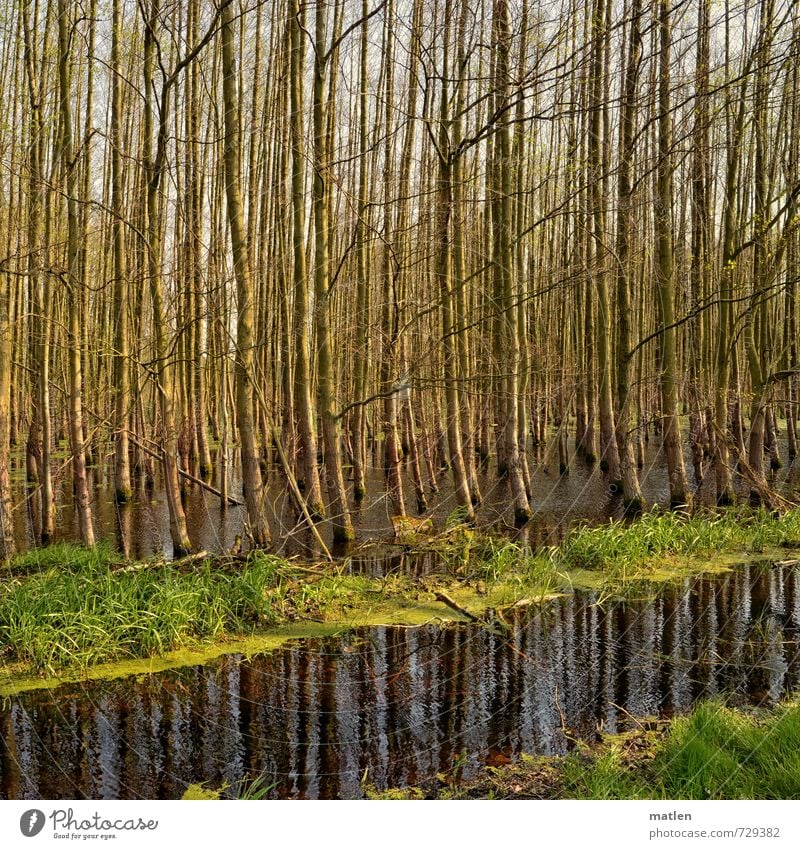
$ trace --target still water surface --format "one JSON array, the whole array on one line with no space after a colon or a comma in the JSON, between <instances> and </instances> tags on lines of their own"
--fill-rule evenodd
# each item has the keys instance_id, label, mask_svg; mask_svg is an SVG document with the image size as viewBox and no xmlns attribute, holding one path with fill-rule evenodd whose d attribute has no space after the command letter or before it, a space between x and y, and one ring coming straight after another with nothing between
<instances>
[{"instance_id":1,"label":"still water surface","mask_svg":"<svg viewBox=\"0 0 800 849\"><path fill-rule=\"evenodd\" d=\"M253 657L227 656L209 664L141 677L63 686L9 698L0 707L0 794L4 798L176 798L193 782L219 788L261 775L279 797L350 798L363 796L363 780L380 788L425 782L456 764L466 778L486 765L527 753L557 754L568 750L571 738L595 739L599 730L614 732L631 717L668 716L687 711L697 699L724 693L739 703L771 704L800 685L800 571L790 566L748 565L726 574L682 581L652 600L598 604L591 593L580 593L514 614L512 631L504 636L473 625L363 628L333 638L297 640L276 651Z\"/></svg>"},{"instance_id":2,"label":"still water surface","mask_svg":"<svg viewBox=\"0 0 800 849\"><path fill-rule=\"evenodd\" d=\"M481 474L479 483L484 500L478 512L478 525L503 531L532 546L557 544L577 522L600 523L623 516L621 496L610 492L607 479L598 469L573 456L568 475L545 467L543 451L532 452L532 520L520 531L513 530L513 513L506 480L498 480L493 466ZM131 504L116 505L110 467L89 470L96 533L131 558L140 559L156 554L172 555L166 498L158 483L149 490L140 479ZM196 550L220 551L229 549L244 532L245 510L234 505L221 510L219 498L193 485L183 492L190 541ZM283 478L273 468L267 477L266 509L275 548L281 553L317 557L316 543L294 511ZM351 504L358 541L385 540L392 536L391 511L387 500L382 470L374 465L367 473L367 496L360 506ZM647 504L669 506L669 488L663 453L653 440L645 450L645 461L639 475ZM56 540L75 540L78 536L68 464L56 476L57 504ZM429 516L439 528L457 507L448 473L442 471L437 480L438 492L429 494ZM800 485L800 463L781 470L774 483L793 499ZM17 546L22 550L33 545L30 517L25 509L15 510ZM16 456L12 470L17 504L25 504L23 457ZM695 494L696 501L714 503L713 475L707 475L702 487ZM403 470L408 512L413 511L414 499L409 468ZM236 469L229 470L231 495L241 496L241 483ZM319 528L328 545L332 547L330 523L323 522ZM219 486L220 467L215 466L214 484ZM687 469L691 469L691 457L686 453Z\"/></svg>"}]
</instances>

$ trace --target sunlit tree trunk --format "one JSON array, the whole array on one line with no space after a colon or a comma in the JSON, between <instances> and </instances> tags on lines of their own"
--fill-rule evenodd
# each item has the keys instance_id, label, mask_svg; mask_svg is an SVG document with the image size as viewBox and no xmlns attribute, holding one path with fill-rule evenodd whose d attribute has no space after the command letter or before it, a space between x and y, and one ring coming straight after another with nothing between
<instances>
[{"instance_id":1,"label":"sunlit tree trunk","mask_svg":"<svg viewBox=\"0 0 800 849\"><path fill-rule=\"evenodd\" d=\"M698 4L698 25L697 56L695 66L695 94L691 186L691 234L692 246L691 273L691 308L694 313L689 323L690 425L689 435L696 483L701 485L704 475L704 459L707 435L703 420L703 412L707 393L704 357L703 316L700 312L710 270L708 243L711 226L709 218L709 178L708 174L709 140L708 86L709 66L709 0L701 0Z\"/></svg>"},{"instance_id":2,"label":"sunlit tree trunk","mask_svg":"<svg viewBox=\"0 0 800 849\"><path fill-rule=\"evenodd\" d=\"M365 19L361 29L359 60L359 140L358 209L354 237L357 252L356 343L354 370L354 394L357 402L365 398L370 346L369 321L370 292L368 271L369 263L367 231L369 158L367 154L369 141L367 92L369 83L368 52L368 23ZM366 404L358 404L352 415L353 493L355 501L360 502L366 494L365 469L366 450L364 442L366 423ZM366 19L368 13L368 0L362 0L362 16Z\"/></svg>"},{"instance_id":3,"label":"sunlit tree trunk","mask_svg":"<svg viewBox=\"0 0 800 849\"><path fill-rule=\"evenodd\" d=\"M242 479L250 531L255 545L262 546L270 541L269 530L264 513L264 496L254 430L252 385L255 365L253 317L254 311L254 296L244 222L240 182L241 136L231 7L227 4L221 12L221 26L225 139L225 175L228 216L237 288L237 346L235 364L236 404L242 465Z\"/></svg>"},{"instance_id":4,"label":"sunlit tree trunk","mask_svg":"<svg viewBox=\"0 0 800 849\"><path fill-rule=\"evenodd\" d=\"M38 13L39 6L20 3L24 44L24 58L29 102L28 207L27 214L29 302L34 321L29 322L30 362L32 370L31 395L33 406L26 450L27 475L31 494L31 513L34 537L44 544L50 541L54 530L52 474L50 464L50 312L49 281L42 268L47 260L46 245L42 243L42 200L45 192L44 161L46 140L43 106L47 68L46 49L50 27L52 5L48 4L40 51L37 42L39 18L30 19L30 12Z\"/></svg>"},{"instance_id":5,"label":"sunlit tree trunk","mask_svg":"<svg viewBox=\"0 0 800 849\"><path fill-rule=\"evenodd\" d=\"M111 227L113 252L114 304L114 485L117 501L124 502L132 498L128 431L131 412L129 331L128 312L129 308L125 236L124 229L124 195L122 153L122 91L120 45L122 38L122 0L114 0L112 9L111 58L112 73L111 86L111 146L112 218Z\"/></svg>"},{"instance_id":6,"label":"sunlit tree trunk","mask_svg":"<svg viewBox=\"0 0 800 849\"><path fill-rule=\"evenodd\" d=\"M324 514L317 461L317 441L311 391L308 281L307 277L305 221L306 208L305 181L305 154L303 108L304 71L305 65L303 45L304 27L299 0L288 0L288 23L291 33L290 113L292 153L291 179L292 189L293 231L294 337L295 359L294 396L298 421L299 442L304 472L298 476L304 487L304 496L310 515L320 517Z\"/></svg>"},{"instance_id":7,"label":"sunlit tree trunk","mask_svg":"<svg viewBox=\"0 0 800 849\"><path fill-rule=\"evenodd\" d=\"M329 53L325 52L327 4L319 1L316 8L315 23L315 52L313 84L313 153L314 273L314 286L315 298L314 321L316 336L318 382L324 445L324 454L331 522L335 541L346 542L353 539L354 534L347 501L342 467L339 422L334 405L334 384L330 329L331 304L330 299L329 214L329 197L331 189L331 177L328 148L327 105L325 93Z\"/></svg>"},{"instance_id":8,"label":"sunlit tree trunk","mask_svg":"<svg viewBox=\"0 0 800 849\"><path fill-rule=\"evenodd\" d=\"M147 14L143 54L145 98L144 123L144 154L146 179L147 241L147 257L156 360L154 371L159 408L161 433L159 443L174 557L179 557L189 552L191 547L181 495L178 467L178 450L174 411L176 393L175 366L167 333L168 327L164 301L162 270L163 235L161 225L161 186L165 163L170 105L171 84L163 80L158 104L153 103L154 80L153 70L156 48L155 38L160 14L160 0L151 0ZM154 104L158 109L157 143L153 154L153 120Z\"/></svg>"},{"instance_id":9,"label":"sunlit tree trunk","mask_svg":"<svg viewBox=\"0 0 800 849\"><path fill-rule=\"evenodd\" d=\"M591 284L596 289L597 301L596 333L598 360L599 417L600 431L600 467L607 473L612 486L617 487L620 482L620 465L615 433L611 368L611 325L606 263L606 243L603 189L604 182L603 135L604 62L605 34L605 0L597 0L593 13L593 56L592 61L588 149L589 185L591 225L594 240L591 247L595 267L590 266Z\"/></svg>"},{"instance_id":10,"label":"sunlit tree trunk","mask_svg":"<svg viewBox=\"0 0 800 849\"><path fill-rule=\"evenodd\" d=\"M467 521L474 521L475 517L464 458L460 419L458 383L457 347L454 336L454 304L452 272L451 225L453 215L452 154L449 148L448 129L449 120L449 66L451 2L447 0L445 10L443 61L437 146L438 170L436 184L435 232L435 272L441 304L442 335L442 359L445 393L447 446L455 493L456 503Z\"/></svg>"},{"instance_id":11,"label":"sunlit tree trunk","mask_svg":"<svg viewBox=\"0 0 800 849\"><path fill-rule=\"evenodd\" d=\"M678 380L676 356L675 305L675 290L672 221L672 154L670 94L671 31L670 0L659 0L659 27L660 35L658 121L658 157L654 220L656 240L655 274L657 286L661 329L661 372L660 379L662 402L663 441L667 464L671 505L689 504L690 500L683 459L678 411Z\"/></svg>"},{"instance_id":12,"label":"sunlit tree trunk","mask_svg":"<svg viewBox=\"0 0 800 849\"><path fill-rule=\"evenodd\" d=\"M85 545L90 547L95 544L90 497L86 472L85 440L83 427L81 301L82 274L80 268L81 255L76 187L75 159L73 155L72 132L72 100L70 67L72 62L70 36L71 22L66 0L58 0L60 127L60 150L62 169L65 181L68 231L67 242L67 292L69 323L69 422L75 504L80 538Z\"/></svg>"},{"instance_id":13,"label":"sunlit tree trunk","mask_svg":"<svg viewBox=\"0 0 800 849\"><path fill-rule=\"evenodd\" d=\"M395 283L396 277L393 265L394 242L392 204L392 193L394 189L394 155L392 117L394 105L393 40L391 32L393 1L388 0L388 4L383 48L384 64L383 72L384 78L385 133L383 175L383 218L381 279L382 283L381 335L382 341L380 376L380 389L383 399L384 469L392 515L396 516L406 514L403 486L400 465L400 445L398 432L399 378L397 371L399 339L396 323L397 308Z\"/></svg>"},{"instance_id":14,"label":"sunlit tree trunk","mask_svg":"<svg viewBox=\"0 0 800 849\"><path fill-rule=\"evenodd\" d=\"M511 170L511 152L509 124L511 113L508 109L499 121L495 146L496 164L496 205L494 255L493 260L498 281L497 291L502 295L503 312L501 322L504 356L503 362L505 391L504 452L513 503L515 522L520 525L530 519L531 514L521 469L518 433L520 347L513 275L514 252L511 243L513 229ZM507 0L495 0L493 20L496 42L496 87L498 107L506 106L509 98L510 68L510 34Z\"/></svg>"},{"instance_id":15,"label":"sunlit tree trunk","mask_svg":"<svg viewBox=\"0 0 800 849\"><path fill-rule=\"evenodd\" d=\"M9 319L11 306L11 281L9 275L3 274L0 278L0 560L10 557L15 552L15 545L12 513L13 509L9 471L11 428L11 375L12 337Z\"/></svg>"},{"instance_id":16,"label":"sunlit tree trunk","mask_svg":"<svg viewBox=\"0 0 800 849\"><path fill-rule=\"evenodd\" d=\"M620 154L618 170L618 200L616 254L616 315L618 323L616 370L616 413L615 434L619 457L624 504L627 510L634 512L641 510L644 504L638 476L631 437L632 411L635 395L631 382L631 330L632 320L630 266L630 237L633 229L631 167L635 151L635 116L638 81L638 69L642 51L640 24L642 0L633 0L629 25L630 30L628 51L624 67Z\"/></svg>"}]
</instances>

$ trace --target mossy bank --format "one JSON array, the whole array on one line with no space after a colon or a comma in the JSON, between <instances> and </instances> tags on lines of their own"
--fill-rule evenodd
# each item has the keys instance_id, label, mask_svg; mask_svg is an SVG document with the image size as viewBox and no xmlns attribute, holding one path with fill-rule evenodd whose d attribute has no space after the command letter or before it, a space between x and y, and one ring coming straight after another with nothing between
<instances>
[{"instance_id":1,"label":"mossy bank","mask_svg":"<svg viewBox=\"0 0 800 849\"><path fill-rule=\"evenodd\" d=\"M414 625L439 619L449 621L482 616L514 604L539 602L580 587L597 590L598 600L623 595L652 593L659 582L702 571L726 569L738 562L756 559L789 559L800 546L800 510L779 515L762 511L709 514L649 513L631 525L617 522L572 530L563 544L531 553L510 542L458 524L439 533L407 534L402 543L406 553L433 554L431 572L420 578L394 573L376 579L353 573L348 560L337 564L299 563L261 552L236 557L223 555L174 563L164 562L124 563L112 550L102 545L88 550L69 544L33 551L6 564L0 586L0 645L6 680L0 679L0 695L68 679L130 674L201 662L223 652L261 652L292 638L330 633L361 625L394 624Z\"/></svg>"}]
</instances>

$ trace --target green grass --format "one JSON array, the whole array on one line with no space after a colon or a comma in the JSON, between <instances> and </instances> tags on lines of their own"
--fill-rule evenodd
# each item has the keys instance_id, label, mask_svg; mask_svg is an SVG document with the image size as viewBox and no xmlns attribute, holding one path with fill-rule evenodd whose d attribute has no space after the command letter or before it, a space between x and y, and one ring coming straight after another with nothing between
<instances>
[{"instance_id":1,"label":"green grass","mask_svg":"<svg viewBox=\"0 0 800 849\"><path fill-rule=\"evenodd\" d=\"M442 565L438 576L419 581L400 575L381 580L346 574L336 566L307 568L261 552L226 566L217 558L180 570L170 563L148 563L124 568L119 556L103 544L91 550L63 543L35 550L0 566L0 661L50 673L62 668L153 656L228 637L249 635L260 629L297 619L346 623L365 613L372 622L386 614L386 621L413 624L447 615L435 598L435 590L444 588L474 615L520 601L539 601L556 592L586 585L600 590L600 597L653 589L653 581L714 568L749 555L800 546L800 513L800 509L778 516L763 511L710 513L689 517L680 513L652 512L633 523L616 522L573 530L562 545L531 553L512 543L457 524L420 542L421 550L437 551Z\"/></svg>"},{"instance_id":2,"label":"green grass","mask_svg":"<svg viewBox=\"0 0 800 849\"><path fill-rule=\"evenodd\" d=\"M5 572L16 575L22 575L45 572L51 569L64 570L70 572L101 569L106 566L122 565L122 557L106 543L102 542L90 550L73 543L62 542L35 549L18 555L11 561L0 565L0 576Z\"/></svg>"},{"instance_id":3,"label":"green grass","mask_svg":"<svg viewBox=\"0 0 800 849\"><path fill-rule=\"evenodd\" d=\"M485 536L467 528L455 528L447 532L439 543L444 559L454 571L469 577L493 582L507 580L518 583L521 589L533 587L548 591L586 583L618 592L624 589L641 589L639 582L669 575L669 569L685 566L681 559L711 558L723 553L753 555L774 552L781 548L800 548L800 508L780 515L758 510L685 513L654 511L645 514L634 522L614 521L598 526L580 526L570 531L563 543L532 553L509 541ZM587 573L595 573L597 580Z\"/></svg>"},{"instance_id":4,"label":"green grass","mask_svg":"<svg viewBox=\"0 0 800 849\"><path fill-rule=\"evenodd\" d=\"M701 703L689 716L675 720L664 738L653 747L652 760L639 757L633 763L626 757L624 740L605 746L600 755L592 757L576 754L567 757L563 765L565 797L583 799L777 799L800 798L800 705L796 702L780 706L770 711L751 712L730 708L717 701Z\"/></svg>"},{"instance_id":5,"label":"green grass","mask_svg":"<svg viewBox=\"0 0 800 849\"><path fill-rule=\"evenodd\" d=\"M563 545L554 551L554 558L572 566L593 569L602 569L627 567L636 568L663 557L674 555L702 555L722 551L739 549L758 553L770 548L796 543L800 538L800 509L779 515L760 510L743 512L697 513L691 516L678 512L649 512L633 523L613 522L596 528L582 527L570 533Z\"/></svg>"},{"instance_id":6,"label":"green grass","mask_svg":"<svg viewBox=\"0 0 800 849\"><path fill-rule=\"evenodd\" d=\"M0 643L5 661L26 663L49 672L68 665L100 663L122 657L148 657L227 634L246 634L276 619L264 589L275 585L279 559L266 556L253 557L236 572L218 570L208 561L183 574L166 563L136 570L113 570L114 556L102 545L91 551L74 546L61 545L29 554L11 563L13 575L35 562L39 571L0 583Z\"/></svg>"}]
</instances>

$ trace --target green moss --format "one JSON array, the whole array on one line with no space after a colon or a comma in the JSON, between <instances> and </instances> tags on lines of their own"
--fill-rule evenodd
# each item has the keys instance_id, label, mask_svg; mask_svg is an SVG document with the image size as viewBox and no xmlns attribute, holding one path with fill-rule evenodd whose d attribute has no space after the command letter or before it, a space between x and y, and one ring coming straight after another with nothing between
<instances>
[{"instance_id":1,"label":"green moss","mask_svg":"<svg viewBox=\"0 0 800 849\"><path fill-rule=\"evenodd\" d=\"M197 801L219 800L222 790L218 789L216 790L204 787L202 784L190 784L182 796L182 800Z\"/></svg>"},{"instance_id":2,"label":"green moss","mask_svg":"<svg viewBox=\"0 0 800 849\"><path fill-rule=\"evenodd\" d=\"M696 515L653 512L630 524L618 522L571 531L563 545L532 553L513 543L456 523L412 549L438 559L436 574L420 579L398 574L379 579L347 574L340 565L301 564L259 552L239 561L217 557L182 568L161 561L126 565L104 544L90 550L74 545L56 545L30 552L7 563L0 585L0 657L8 671L0 680L0 696L64 680L80 680L100 669L102 678L200 662L223 653L240 651L250 638L262 652L270 642L313 635L318 625L327 634L362 625L418 625L433 621L463 621L467 618L435 599L442 589L470 616L482 617L487 611L523 603L537 603L578 588L594 589L601 597L652 594L661 583L706 571L720 571L752 558L786 559L791 546L800 547L800 513L800 509L779 517L763 511Z\"/></svg>"},{"instance_id":3,"label":"green moss","mask_svg":"<svg viewBox=\"0 0 800 849\"><path fill-rule=\"evenodd\" d=\"M365 785L363 789L365 797L370 800L420 800L424 798L424 794L421 788L415 787L395 788L391 788L384 790L379 790L370 785Z\"/></svg>"}]
</instances>

